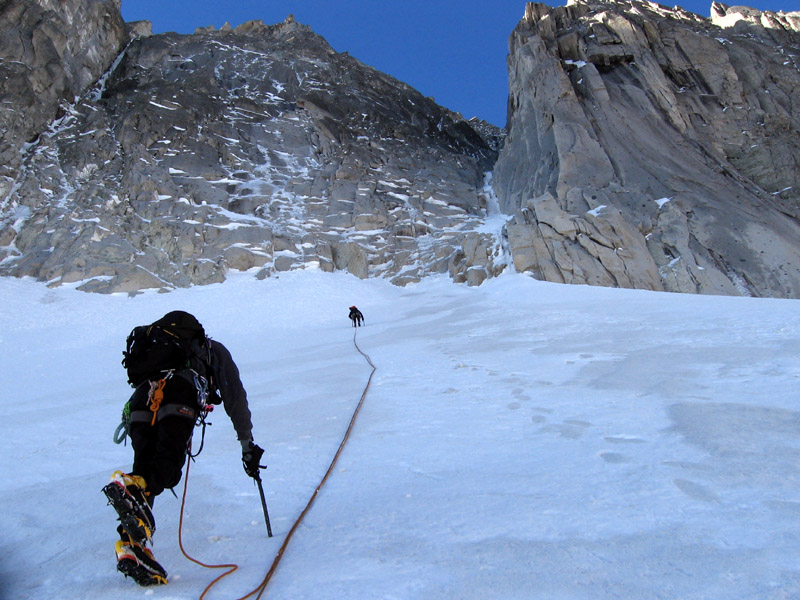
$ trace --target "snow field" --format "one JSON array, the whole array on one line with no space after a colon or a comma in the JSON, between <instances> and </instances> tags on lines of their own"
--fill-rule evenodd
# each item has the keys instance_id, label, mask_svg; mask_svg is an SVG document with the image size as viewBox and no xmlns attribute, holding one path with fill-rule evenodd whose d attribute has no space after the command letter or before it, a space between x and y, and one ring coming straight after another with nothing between
<instances>
[{"instance_id":1,"label":"snow field","mask_svg":"<svg viewBox=\"0 0 800 600\"><path fill-rule=\"evenodd\" d=\"M377 367L363 410L337 467L293 539L264 597L272 599L464 599L570 599L641 598L786 599L800 596L797 550L800 545L800 416L795 398L800 370L798 301L694 296L557 285L509 274L472 289L437 277L403 289L338 273L300 272L258 282L246 274L217 285L159 294L96 296L21 280L1 279L0 352L3 422L0 503L5 517L0 546L0 598L196 598L216 575L183 559L176 543L180 503L167 492L156 500L156 555L170 573L170 585L145 591L114 571L115 518L99 490L114 469L130 467L131 449L110 441L129 388L119 361L127 332L176 308L195 313L211 335L229 346L249 393L256 441L266 449L264 483L275 537L267 539L257 490L241 469L239 444L222 408L214 412L202 455L191 466L184 535L186 550L204 562L235 562L241 569L216 586L207 598L236 598L248 593L263 577L283 539L329 465L369 376L370 368L354 348L346 308L356 303L367 318L356 339Z\"/></svg>"}]
</instances>

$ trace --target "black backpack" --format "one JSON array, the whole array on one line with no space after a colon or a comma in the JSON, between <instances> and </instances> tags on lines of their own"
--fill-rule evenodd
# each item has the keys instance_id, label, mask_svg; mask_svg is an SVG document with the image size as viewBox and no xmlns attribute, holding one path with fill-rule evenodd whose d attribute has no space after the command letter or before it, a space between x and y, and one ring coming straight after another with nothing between
<instances>
[{"instance_id":1,"label":"black backpack","mask_svg":"<svg viewBox=\"0 0 800 600\"><path fill-rule=\"evenodd\" d=\"M173 311L152 324L135 327L128 336L122 362L127 372L128 380L132 387L138 387L142 382L161 378L165 372L172 370L177 371L189 368L208 380L211 374L210 361L210 344L202 326L193 315L182 311Z\"/></svg>"}]
</instances>

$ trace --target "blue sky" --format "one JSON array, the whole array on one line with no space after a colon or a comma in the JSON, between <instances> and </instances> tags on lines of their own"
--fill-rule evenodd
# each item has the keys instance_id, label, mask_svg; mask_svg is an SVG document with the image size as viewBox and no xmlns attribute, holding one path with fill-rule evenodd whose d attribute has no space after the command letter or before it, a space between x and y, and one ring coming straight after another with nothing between
<instances>
[{"instance_id":1,"label":"blue sky","mask_svg":"<svg viewBox=\"0 0 800 600\"><path fill-rule=\"evenodd\" d=\"M328 41L335 50L349 53L359 60L411 85L427 96L433 96L439 104L462 113L467 119L475 116L502 127L505 123L507 92L506 54L508 36L523 14L526 2L519 0L419 0L388 1L362 0L240 0L231 3L215 0L122 0L122 14L125 21L150 20L155 34L171 31L190 34L198 27L213 25L219 28L227 21L233 26L257 18L270 25L282 21L290 14ZM800 0L742 0L728 4L743 4L764 10L800 10ZM709 16L711 0L687 0L678 5L702 16ZM553 6L562 2L547 2Z\"/></svg>"}]
</instances>

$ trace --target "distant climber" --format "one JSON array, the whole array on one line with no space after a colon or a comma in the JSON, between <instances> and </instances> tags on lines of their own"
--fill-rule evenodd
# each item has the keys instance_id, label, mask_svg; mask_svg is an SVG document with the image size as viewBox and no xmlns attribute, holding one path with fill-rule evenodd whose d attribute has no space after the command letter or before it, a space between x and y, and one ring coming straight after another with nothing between
<instances>
[{"instance_id":1,"label":"distant climber","mask_svg":"<svg viewBox=\"0 0 800 600\"><path fill-rule=\"evenodd\" d=\"M362 326L364 319L364 317L360 310L355 306L351 306L350 309L349 317L352 322L353 327Z\"/></svg>"}]
</instances>

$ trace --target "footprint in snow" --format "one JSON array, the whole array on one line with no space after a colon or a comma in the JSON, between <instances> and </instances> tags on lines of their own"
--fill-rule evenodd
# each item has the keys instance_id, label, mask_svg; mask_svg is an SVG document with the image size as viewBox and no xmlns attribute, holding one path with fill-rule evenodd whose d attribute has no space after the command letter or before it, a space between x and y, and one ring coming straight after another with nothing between
<instances>
[{"instance_id":1,"label":"footprint in snow","mask_svg":"<svg viewBox=\"0 0 800 600\"><path fill-rule=\"evenodd\" d=\"M715 503L720 501L719 500L716 494L708 488L698 483L682 479L676 479L672 481L680 490L690 497L696 500Z\"/></svg>"},{"instance_id":2,"label":"footprint in snow","mask_svg":"<svg viewBox=\"0 0 800 600\"><path fill-rule=\"evenodd\" d=\"M629 462L628 458L621 454L613 452L603 452L599 455L605 462L613 464L619 464Z\"/></svg>"},{"instance_id":3,"label":"footprint in snow","mask_svg":"<svg viewBox=\"0 0 800 600\"><path fill-rule=\"evenodd\" d=\"M645 440L635 436L619 435L617 436L609 436L604 438L606 442L616 444L634 444L645 443Z\"/></svg>"}]
</instances>

